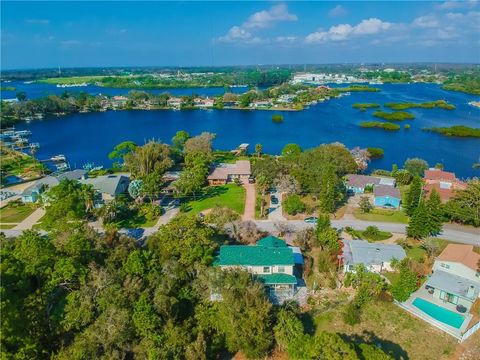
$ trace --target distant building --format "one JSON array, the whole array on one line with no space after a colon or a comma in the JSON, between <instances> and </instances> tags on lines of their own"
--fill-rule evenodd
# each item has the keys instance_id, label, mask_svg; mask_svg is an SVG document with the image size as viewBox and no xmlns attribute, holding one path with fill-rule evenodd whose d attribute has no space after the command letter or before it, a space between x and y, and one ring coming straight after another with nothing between
<instances>
[{"instance_id":1,"label":"distant building","mask_svg":"<svg viewBox=\"0 0 480 360\"><path fill-rule=\"evenodd\" d=\"M196 98L194 101L194 106L201 108L210 108L214 106L214 99L205 98L207 99L200 98Z\"/></svg>"},{"instance_id":2,"label":"distant building","mask_svg":"<svg viewBox=\"0 0 480 360\"><path fill-rule=\"evenodd\" d=\"M393 259L401 261L406 257L405 250L400 245L392 244L372 243L362 240L344 240L343 243L342 254L338 256L343 266L344 273L354 271L356 265L363 264L368 271L379 273L386 271L392 271L391 263Z\"/></svg>"},{"instance_id":3,"label":"distant building","mask_svg":"<svg viewBox=\"0 0 480 360\"><path fill-rule=\"evenodd\" d=\"M273 105L271 100L269 99L267 100L257 100L252 102L249 106L252 107L257 108L266 107L270 107Z\"/></svg>"},{"instance_id":4,"label":"distant building","mask_svg":"<svg viewBox=\"0 0 480 360\"><path fill-rule=\"evenodd\" d=\"M251 174L251 170L250 161L246 160L239 160L232 164L222 163L215 166L212 172L208 175L207 179L210 185L223 185L227 183L236 179L243 181L247 181Z\"/></svg>"},{"instance_id":5,"label":"distant building","mask_svg":"<svg viewBox=\"0 0 480 360\"><path fill-rule=\"evenodd\" d=\"M177 97L170 97L167 101L167 106L171 107L178 108L182 105L182 99Z\"/></svg>"},{"instance_id":6,"label":"distant building","mask_svg":"<svg viewBox=\"0 0 480 360\"><path fill-rule=\"evenodd\" d=\"M426 197L428 197L432 190L435 189L439 195L442 202L448 201L454 194L456 190L461 190L466 188L466 184L455 177L455 173L451 172L444 171L439 169L430 169L425 171L424 176L425 185L424 186L424 192Z\"/></svg>"}]
</instances>

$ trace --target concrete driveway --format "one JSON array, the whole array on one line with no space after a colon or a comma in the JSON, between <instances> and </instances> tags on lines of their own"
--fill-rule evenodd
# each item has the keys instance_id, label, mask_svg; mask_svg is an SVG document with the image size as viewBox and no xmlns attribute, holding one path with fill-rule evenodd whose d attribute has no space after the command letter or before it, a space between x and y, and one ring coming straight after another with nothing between
<instances>
[{"instance_id":1,"label":"concrete driveway","mask_svg":"<svg viewBox=\"0 0 480 360\"><path fill-rule=\"evenodd\" d=\"M244 180L243 185L246 190L245 204L244 209L244 213L242 217L242 220L246 221L247 220L255 220L255 206L256 198L255 185L253 184L247 183L249 182Z\"/></svg>"},{"instance_id":2,"label":"concrete driveway","mask_svg":"<svg viewBox=\"0 0 480 360\"><path fill-rule=\"evenodd\" d=\"M275 192L270 194L270 196L275 196L278 200L278 204L276 205L270 203L270 206L268 210L268 220L271 221L286 221L287 219L283 216L282 199L282 195L280 192L276 191Z\"/></svg>"}]
</instances>

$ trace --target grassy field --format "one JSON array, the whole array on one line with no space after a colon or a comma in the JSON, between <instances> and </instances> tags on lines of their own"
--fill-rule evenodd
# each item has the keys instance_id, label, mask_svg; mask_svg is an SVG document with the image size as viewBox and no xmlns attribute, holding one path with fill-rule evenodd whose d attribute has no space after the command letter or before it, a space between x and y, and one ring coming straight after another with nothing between
<instances>
[{"instance_id":1,"label":"grassy field","mask_svg":"<svg viewBox=\"0 0 480 360\"><path fill-rule=\"evenodd\" d=\"M32 204L20 204L16 203L10 203L0 209L0 222L5 223L19 223L28 217L37 208Z\"/></svg>"},{"instance_id":2,"label":"grassy field","mask_svg":"<svg viewBox=\"0 0 480 360\"><path fill-rule=\"evenodd\" d=\"M398 210L394 210L374 209L368 213L362 213L360 209L356 209L354 212L354 216L358 219L366 221L371 221L388 222L408 224L408 218L402 211Z\"/></svg>"},{"instance_id":3,"label":"grassy field","mask_svg":"<svg viewBox=\"0 0 480 360\"><path fill-rule=\"evenodd\" d=\"M17 225L9 224L0 224L0 229L2 230L6 230L14 228Z\"/></svg>"},{"instance_id":4,"label":"grassy field","mask_svg":"<svg viewBox=\"0 0 480 360\"><path fill-rule=\"evenodd\" d=\"M235 184L226 184L228 185L207 187L202 194L198 196L196 200L192 200L188 202L189 212L198 213L204 210L212 208L216 206L222 206L227 207L241 214L244 212L245 198L245 190L243 186L239 186Z\"/></svg>"},{"instance_id":5,"label":"grassy field","mask_svg":"<svg viewBox=\"0 0 480 360\"><path fill-rule=\"evenodd\" d=\"M91 83L98 81L104 78L106 76L79 76L75 77L61 77L42 79L37 82L51 84L62 84L68 85L72 84Z\"/></svg>"},{"instance_id":6,"label":"grassy field","mask_svg":"<svg viewBox=\"0 0 480 360\"><path fill-rule=\"evenodd\" d=\"M316 332L325 331L340 333L342 337L355 341L363 341L371 342L394 355L395 359L429 360L446 358L455 351L457 343L455 339L430 326L425 322L412 316L392 303L376 301L366 304L363 311L360 324L353 326L343 323L341 306L331 310L312 316Z\"/></svg>"}]
</instances>

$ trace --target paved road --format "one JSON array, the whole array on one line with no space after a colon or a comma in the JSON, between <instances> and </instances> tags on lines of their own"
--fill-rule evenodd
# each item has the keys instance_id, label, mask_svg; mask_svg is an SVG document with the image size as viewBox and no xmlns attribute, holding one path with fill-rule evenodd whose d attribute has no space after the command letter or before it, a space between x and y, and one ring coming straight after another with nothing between
<instances>
[{"instance_id":1,"label":"paved road","mask_svg":"<svg viewBox=\"0 0 480 360\"><path fill-rule=\"evenodd\" d=\"M372 222L357 220L332 220L332 226L338 228L351 227L357 230L365 230L369 226L377 226L380 230L395 233L405 233L406 224L378 222ZM458 229L453 229L446 226L442 233L438 237L454 242L469 244L476 246L480 246L480 229L465 231ZM262 231L273 232L277 231L276 224L280 222L267 220L255 220L256 224ZM314 227L316 224L308 224L300 220L291 220L283 222L296 231L310 227Z\"/></svg>"}]
</instances>

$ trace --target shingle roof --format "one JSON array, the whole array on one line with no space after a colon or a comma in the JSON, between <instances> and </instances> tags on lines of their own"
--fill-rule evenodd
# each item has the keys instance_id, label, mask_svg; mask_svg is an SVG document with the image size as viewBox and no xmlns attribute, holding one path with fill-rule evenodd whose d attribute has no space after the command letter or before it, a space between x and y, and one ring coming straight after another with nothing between
<instances>
[{"instance_id":1,"label":"shingle roof","mask_svg":"<svg viewBox=\"0 0 480 360\"><path fill-rule=\"evenodd\" d=\"M361 188L365 188L365 186L370 185L375 185L380 183L380 178L364 175L350 174L345 177L347 178L346 185L349 186Z\"/></svg>"},{"instance_id":2,"label":"shingle roof","mask_svg":"<svg viewBox=\"0 0 480 360\"><path fill-rule=\"evenodd\" d=\"M268 236L264 238L258 241L257 241L256 245L258 246L271 247L285 247L287 246L285 241L274 236Z\"/></svg>"},{"instance_id":3,"label":"shingle roof","mask_svg":"<svg viewBox=\"0 0 480 360\"><path fill-rule=\"evenodd\" d=\"M342 257L345 264L380 264L384 262L390 262L393 258L401 260L407 256L404 250L401 246L393 244L372 243L362 240L344 240L343 253Z\"/></svg>"},{"instance_id":4,"label":"shingle roof","mask_svg":"<svg viewBox=\"0 0 480 360\"><path fill-rule=\"evenodd\" d=\"M80 181L81 183L88 184L92 185L94 189L102 193L105 193L113 196L118 194L123 190L121 185L125 185L129 183L129 177L122 175L106 175L104 176L99 176L95 178L90 178Z\"/></svg>"},{"instance_id":5,"label":"shingle roof","mask_svg":"<svg viewBox=\"0 0 480 360\"><path fill-rule=\"evenodd\" d=\"M385 185L379 185L374 187L374 196L377 197L381 197L385 196L394 197L400 199L401 195L400 196L400 191L396 188L391 186Z\"/></svg>"},{"instance_id":6,"label":"shingle roof","mask_svg":"<svg viewBox=\"0 0 480 360\"><path fill-rule=\"evenodd\" d=\"M227 179L229 175L250 175L251 173L250 160L239 160L234 164L222 163L217 165L212 172L208 177L208 179L214 180L218 179L225 180Z\"/></svg>"},{"instance_id":7,"label":"shingle roof","mask_svg":"<svg viewBox=\"0 0 480 360\"><path fill-rule=\"evenodd\" d=\"M426 284L426 285L466 298L473 300L477 298L480 292L480 282L475 282L463 277L458 276L439 270L437 270L430 276ZM472 296L468 296L468 291L471 286L473 291L469 294Z\"/></svg>"},{"instance_id":8,"label":"shingle roof","mask_svg":"<svg viewBox=\"0 0 480 360\"><path fill-rule=\"evenodd\" d=\"M294 260L291 248L287 247L281 247L273 248L261 246L231 245L225 245L220 247L220 253L215 264L221 266L261 266L284 265L294 265Z\"/></svg>"},{"instance_id":9,"label":"shingle roof","mask_svg":"<svg viewBox=\"0 0 480 360\"><path fill-rule=\"evenodd\" d=\"M456 180L456 178L455 173L436 169L434 170L426 170L424 173L424 178L428 180L447 180L452 181Z\"/></svg>"},{"instance_id":10,"label":"shingle roof","mask_svg":"<svg viewBox=\"0 0 480 360\"><path fill-rule=\"evenodd\" d=\"M461 263L470 268L474 270L478 270L478 264L480 260L480 254L475 253L473 250L473 245L452 244L448 244L447 246L437 258L439 260L455 262Z\"/></svg>"},{"instance_id":11,"label":"shingle roof","mask_svg":"<svg viewBox=\"0 0 480 360\"><path fill-rule=\"evenodd\" d=\"M275 274L259 275L257 277L262 283L266 285L277 284L294 284L298 283L296 277L288 274L278 273Z\"/></svg>"}]
</instances>

